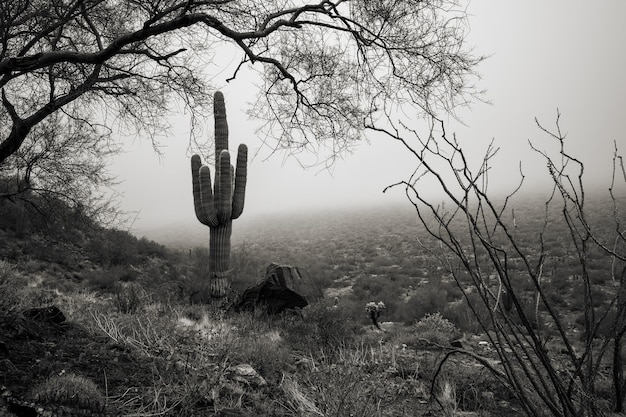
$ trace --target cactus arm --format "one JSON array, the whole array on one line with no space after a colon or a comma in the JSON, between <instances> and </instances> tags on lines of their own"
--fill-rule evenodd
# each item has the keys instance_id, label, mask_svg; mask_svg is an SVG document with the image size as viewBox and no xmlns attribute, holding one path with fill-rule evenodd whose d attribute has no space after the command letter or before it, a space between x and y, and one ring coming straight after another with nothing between
<instances>
[{"instance_id":1,"label":"cactus arm","mask_svg":"<svg viewBox=\"0 0 626 417\"><path fill-rule=\"evenodd\" d=\"M202 200L202 190L199 172L201 168L201 158L197 155L193 155L191 159L192 186L193 190L194 206L195 213L198 220L203 224L209 226L209 220L207 215L203 207Z\"/></svg>"},{"instance_id":2,"label":"cactus arm","mask_svg":"<svg viewBox=\"0 0 626 417\"><path fill-rule=\"evenodd\" d=\"M223 94L219 91L214 94L214 109L215 143L215 157L218 158L222 150L228 150L228 126L226 118L226 112L224 98Z\"/></svg>"},{"instance_id":3,"label":"cactus arm","mask_svg":"<svg viewBox=\"0 0 626 417\"><path fill-rule=\"evenodd\" d=\"M198 175L200 179L201 195L202 209L208 222L206 225L213 227L219 224L217 218L214 200L214 194L211 188L211 174L208 166L202 166Z\"/></svg>"},{"instance_id":4,"label":"cactus arm","mask_svg":"<svg viewBox=\"0 0 626 417\"><path fill-rule=\"evenodd\" d=\"M235 181L235 169L233 165L231 165L230 168L231 182L232 186L231 198L231 203L232 201L232 197L234 193ZM231 218L232 220L232 217Z\"/></svg>"},{"instance_id":5,"label":"cactus arm","mask_svg":"<svg viewBox=\"0 0 626 417\"><path fill-rule=\"evenodd\" d=\"M247 146L243 144L239 144L238 151L235 175L233 196L232 201L232 212L231 219L237 219L242 214L245 200L245 192L247 180Z\"/></svg>"},{"instance_id":6,"label":"cactus arm","mask_svg":"<svg viewBox=\"0 0 626 417\"><path fill-rule=\"evenodd\" d=\"M218 163L219 176L216 180L216 185L220 184L215 193L217 216L218 220L222 225L230 221L231 221L232 203L232 181L231 172L230 155L227 150L222 150L219 156Z\"/></svg>"}]
</instances>

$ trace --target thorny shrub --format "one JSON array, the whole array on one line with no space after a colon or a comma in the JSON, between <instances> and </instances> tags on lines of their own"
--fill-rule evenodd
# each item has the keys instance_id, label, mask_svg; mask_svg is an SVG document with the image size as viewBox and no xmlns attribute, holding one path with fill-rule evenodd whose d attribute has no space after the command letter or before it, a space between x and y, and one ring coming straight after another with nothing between
<instances>
[{"instance_id":1,"label":"thorny shrub","mask_svg":"<svg viewBox=\"0 0 626 417\"><path fill-rule=\"evenodd\" d=\"M437 312L438 313L428 314L426 315L416 323L414 327L417 333L423 338L431 342L442 345L446 344L460 333L456 326Z\"/></svg>"},{"instance_id":2,"label":"thorny shrub","mask_svg":"<svg viewBox=\"0 0 626 417\"><path fill-rule=\"evenodd\" d=\"M335 354L342 346L351 342L355 333L355 326L349 318L344 310L343 306L332 306L328 301L321 301L308 306L304 309L302 319L297 319L286 321L285 332L285 337L287 341L294 349L307 353L316 354L321 351L327 354Z\"/></svg>"}]
</instances>

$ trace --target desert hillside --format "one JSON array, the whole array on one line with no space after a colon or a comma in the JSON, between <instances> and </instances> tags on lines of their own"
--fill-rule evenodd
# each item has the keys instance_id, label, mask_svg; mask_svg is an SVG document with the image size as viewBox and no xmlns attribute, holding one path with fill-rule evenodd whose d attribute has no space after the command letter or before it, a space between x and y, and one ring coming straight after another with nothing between
<instances>
[{"instance_id":1,"label":"desert hillside","mask_svg":"<svg viewBox=\"0 0 626 417\"><path fill-rule=\"evenodd\" d=\"M555 219L544 232L544 285L552 306L567 325L569 347L560 342L557 329L546 322L532 324L543 339L537 347L531 339L521 339L508 347L485 324L491 315L475 308L478 294L471 290L471 278L441 262L439 247L418 222L413 211L402 207L334 213L330 211L290 217L270 217L241 225L233 235L232 270L233 295L216 301L197 296L206 289L207 245L183 228L155 231L150 236L161 242L77 220L76 213L58 212L40 220L25 208L5 207L0 227L0 412L9 415L35 411L38 415L217 416L480 416L525 415L524 398L502 378L506 356L541 349L564 376L571 371L566 349L583 351L587 340L609 353L612 328L603 320L592 340L584 335L584 292L578 279L579 263L575 249L563 239L562 224ZM243 291L261 279L266 266L273 261L298 266L304 275L324 289L325 297L296 312L272 317L260 312L235 312L229 307ZM593 272L594 305L598 312L613 306L611 296L615 283L611 260L598 251L585 260ZM542 224L542 207L527 203L516 207L516 234L531 256L537 252L536 235ZM612 354L598 362L597 407L608 412L614 402L611 384ZM600 203L592 210L594 226L600 234L612 231L611 207ZM516 293L531 316L537 299L532 286L524 281L520 267ZM57 308L62 318L37 313L37 308ZM511 320L524 328L513 309ZM495 277L489 285L497 289Z\"/></svg>"}]
</instances>

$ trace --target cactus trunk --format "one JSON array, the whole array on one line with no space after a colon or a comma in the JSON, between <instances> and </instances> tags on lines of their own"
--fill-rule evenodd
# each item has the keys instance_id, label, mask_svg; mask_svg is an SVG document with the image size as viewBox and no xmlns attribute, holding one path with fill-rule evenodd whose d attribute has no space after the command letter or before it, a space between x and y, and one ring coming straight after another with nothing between
<instances>
[{"instance_id":1,"label":"cactus trunk","mask_svg":"<svg viewBox=\"0 0 626 417\"><path fill-rule=\"evenodd\" d=\"M223 297L227 294L229 287L230 263L230 253L231 245L230 241L232 230L232 220L210 229L209 256L210 282L210 291L212 297Z\"/></svg>"},{"instance_id":2,"label":"cactus trunk","mask_svg":"<svg viewBox=\"0 0 626 417\"><path fill-rule=\"evenodd\" d=\"M210 284L210 292L212 297L224 297L228 292L230 285L229 281L230 267L230 239L232 231L232 220L238 218L243 211L247 178L247 146L239 144L236 162L236 167L232 167L228 144L228 130L224 100L222 93L216 92L214 96L215 142L215 161L214 184L211 184L211 175L209 167L202 165L200 156L195 155L191 158L192 180L195 213L199 221L210 228L209 254Z\"/></svg>"}]
</instances>

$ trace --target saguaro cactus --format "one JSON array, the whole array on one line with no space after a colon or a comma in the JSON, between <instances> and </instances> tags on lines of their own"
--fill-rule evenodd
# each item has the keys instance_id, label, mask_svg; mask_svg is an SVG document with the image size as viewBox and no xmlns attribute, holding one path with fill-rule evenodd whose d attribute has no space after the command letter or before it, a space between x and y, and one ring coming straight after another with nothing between
<instances>
[{"instance_id":1,"label":"saguaro cactus","mask_svg":"<svg viewBox=\"0 0 626 417\"><path fill-rule=\"evenodd\" d=\"M211 182L211 175L209 167L202 164L200 156L194 154L191 159L192 181L195 213L199 221L210 228L209 251L210 291L211 297L224 297L229 289L230 260L230 241L232 229L232 221L240 216L243 212L247 174L247 146L241 143L238 148L236 168L231 165L228 147L228 128L223 94L217 91L214 95L215 144L215 182L213 188Z\"/></svg>"}]
</instances>

